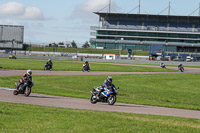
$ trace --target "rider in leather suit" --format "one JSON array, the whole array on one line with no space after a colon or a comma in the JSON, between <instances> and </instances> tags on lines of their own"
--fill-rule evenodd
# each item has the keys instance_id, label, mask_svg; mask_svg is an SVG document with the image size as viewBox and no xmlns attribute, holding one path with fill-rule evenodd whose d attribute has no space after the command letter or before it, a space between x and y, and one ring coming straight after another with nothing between
<instances>
[{"instance_id":1,"label":"rider in leather suit","mask_svg":"<svg viewBox=\"0 0 200 133\"><path fill-rule=\"evenodd\" d=\"M19 80L19 83L16 88L18 91L21 84L22 85L27 81L30 80L32 81L32 70L28 69L30 70L27 70L27 72L23 74L22 78ZM24 87L22 87L22 88L23 88Z\"/></svg>"},{"instance_id":2,"label":"rider in leather suit","mask_svg":"<svg viewBox=\"0 0 200 133\"><path fill-rule=\"evenodd\" d=\"M112 85L112 80L113 80L111 76L108 76L107 78L102 85L102 89L99 90L98 95L98 97L101 93L101 92L105 91L105 90L110 88L113 84Z\"/></svg>"}]
</instances>

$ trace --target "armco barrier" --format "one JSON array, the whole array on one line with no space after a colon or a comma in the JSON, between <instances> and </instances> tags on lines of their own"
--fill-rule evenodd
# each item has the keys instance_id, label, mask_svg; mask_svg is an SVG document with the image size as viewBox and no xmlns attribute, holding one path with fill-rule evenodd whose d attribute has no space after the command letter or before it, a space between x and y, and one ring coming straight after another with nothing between
<instances>
[{"instance_id":1,"label":"armco barrier","mask_svg":"<svg viewBox=\"0 0 200 133\"><path fill-rule=\"evenodd\" d=\"M143 64L160 64L162 62L166 64L167 65L179 65L177 64L182 63L185 67L186 65L195 66L200 66L200 62L188 62L172 61L157 61L141 60L124 59L112 60L100 59L96 58L92 58L80 57L79 59L78 57L78 61L83 61L88 60L86 61L101 62L122 63L126 63ZM28 58L45 59L50 59L67 60L75 60L73 61L77 60L77 58L74 58L74 59L70 56L45 56L29 55L14 55L18 58ZM8 59L9 55L7 54L0 54L0 57L7 57Z\"/></svg>"},{"instance_id":2,"label":"armco barrier","mask_svg":"<svg viewBox=\"0 0 200 133\"><path fill-rule=\"evenodd\" d=\"M52 59L65 60L75 60L77 59L72 59L72 57L68 57L58 56L44 56L30 55L14 55L18 58L26 58L39 59ZM9 55L7 54L2 54L4 55L0 55L0 57L7 57L8 59Z\"/></svg>"}]
</instances>

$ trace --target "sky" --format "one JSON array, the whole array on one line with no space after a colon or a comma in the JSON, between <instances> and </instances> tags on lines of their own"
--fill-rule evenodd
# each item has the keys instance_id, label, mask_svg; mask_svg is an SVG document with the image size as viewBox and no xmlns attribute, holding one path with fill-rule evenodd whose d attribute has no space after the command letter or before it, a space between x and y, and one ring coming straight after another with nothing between
<instances>
[{"instance_id":1,"label":"sky","mask_svg":"<svg viewBox=\"0 0 200 133\"><path fill-rule=\"evenodd\" d=\"M24 26L24 42L33 44L46 45L50 43L68 42L75 41L80 48L87 40L88 42L90 38L95 38L92 36L90 36L90 26L98 26L98 16L92 12L100 11L104 12L108 12L108 8L104 8L109 4L109 0L0 0L0 25L19 25ZM172 6L171 13L173 15L189 15L199 7L200 0L171 0L170 2L171 8ZM169 6L169 0L141 0L141 13L156 14L160 14L164 15L168 14L168 10L162 11ZM112 0L112 8L111 12L126 13L138 13L138 9L134 9L139 5L139 0ZM199 11L198 10L191 15L198 15Z\"/></svg>"}]
</instances>

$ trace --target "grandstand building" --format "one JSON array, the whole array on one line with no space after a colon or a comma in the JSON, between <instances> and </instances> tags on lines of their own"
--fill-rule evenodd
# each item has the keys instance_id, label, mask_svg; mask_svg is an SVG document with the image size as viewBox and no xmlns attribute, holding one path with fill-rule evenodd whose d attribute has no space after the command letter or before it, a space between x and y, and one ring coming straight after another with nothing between
<instances>
[{"instance_id":1,"label":"grandstand building","mask_svg":"<svg viewBox=\"0 0 200 133\"><path fill-rule=\"evenodd\" d=\"M0 49L23 49L24 31L24 26L7 25L0 25Z\"/></svg>"},{"instance_id":2,"label":"grandstand building","mask_svg":"<svg viewBox=\"0 0 200 133\"><path fill-rule=\"evenodd\" d=\"M91 26L91 30L95 30L95 32L91 32L91 35L95 36L95 38L90 38L91 48L114 49L125 49L140 50L144 50L148 51L152 45L162 45L164 51L175 52L200 52L200 16L186 16L164 15L137 14L113 13L109 13L95 12L99 17L99 27Z\"/></svg>"}]
</instances>

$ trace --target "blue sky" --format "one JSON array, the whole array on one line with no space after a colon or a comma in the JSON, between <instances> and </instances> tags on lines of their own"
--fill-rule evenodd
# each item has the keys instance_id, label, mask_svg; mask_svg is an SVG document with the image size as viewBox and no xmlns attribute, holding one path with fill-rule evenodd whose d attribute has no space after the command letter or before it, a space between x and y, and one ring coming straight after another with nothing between
<instances>
[{"instance_id":1,"label":"blue sky","mask_svg":"<svg viewBox=\"0 0 200 133\"><path fill-rule=\"evenodd\" d=\"M16 25L22 25L25 27L24 38L24 42L28 43L41 44L47 44L55 42L63 42L75 40L80 48L85 41L89 41L90 37L90 26L98 26L98 16L92 13L98 11L107 5L108 5L109 0L0 0L0 24L3 25L13 24ZM196 0L171 0L171 5L173 9L170 14L177 15L188 15L198 8L200 1ZM158 14L168 6L169 0L141 0L141 12L151 14ZM138 0L112 0L112 11L126 13L130 11L135 8L139 4ZM137 10L135 10L131 13L137 13ZM198 11L193 14L194 15L198 15ZM167 11L166 11L161 14L167 14ZM103 11L108 11L108 9L104 9Z\"/></svg>"}]
</instances>

